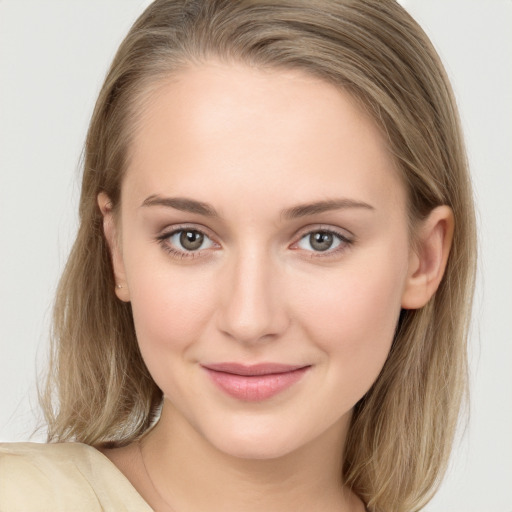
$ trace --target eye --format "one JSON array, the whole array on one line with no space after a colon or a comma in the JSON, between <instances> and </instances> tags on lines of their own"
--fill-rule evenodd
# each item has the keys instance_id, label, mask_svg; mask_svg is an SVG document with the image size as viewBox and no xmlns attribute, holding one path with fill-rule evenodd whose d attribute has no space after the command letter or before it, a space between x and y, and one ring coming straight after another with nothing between
<instances>
[{"instance_id":1,"label":"eye","mask_svg":"<svg viewBox=\"0 0 512 512\"><path fill-rule=\"evenodd\" d=\"M175 246L186 251L195 251L207 248L214 244L212 242L204 233L196 230L187 229L185 230L181 230L176 232L169 237L170 242Z\"/></svg>"},{"instance_id":2,"label":"eye","mask_svg":"<svg viewBox=\"0 0 512 512\"><path fill-rule=\"evenodd\" d=\"M194 256L194 253L198 253L204 250L209 249L217 245L203 232L199 230L190 228L181 228L168 233L163 234L157 238L159 242L169 253L182 257Z\"/></svg>"},{"instance_id":3,"label":"eye","mask_svg":"<svg viewBox=\"0 0 512 512\"><path fill-rule=\"evenodd\" d=\"M325 230L315 230L317 231L312 231L303 236L296 244L297 248L308 251L317 252L327 252L331 253L343 248L351 243L351 241L342 235L333 231Z\"/></svg>"}]
</instances>

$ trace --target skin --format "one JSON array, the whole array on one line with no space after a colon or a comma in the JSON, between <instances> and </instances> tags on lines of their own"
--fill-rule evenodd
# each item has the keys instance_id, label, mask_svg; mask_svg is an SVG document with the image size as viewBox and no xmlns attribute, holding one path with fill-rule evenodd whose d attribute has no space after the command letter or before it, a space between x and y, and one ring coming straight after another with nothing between
<instances>
[{"instance_id":1,"label":"skin","mask_svg":"<svg viewBox=\"0 0 512 512\"><path fill-rule=\"evenodd\" d=\"M363 502L341 485L342 452L353 407L374 383L387 357L401 308L419 308L431 298L441 279L451 243L454 222L449 207L437 207L418 228L418 247L411 248L404 186L380 130L347 93L301 71L272 71L212 61L191 67L173 79L161 83L145 105L131 149L131 160L122 184L120 216L114 219L108 196L100 194L97 200L104 215L105 234L111 249L119 299L131 302L140 349L149 371L165 396L161 419L142 441L145 471L138 445L104 451L155 510L218 511L363 511ZM230 397L214 386L200 365L220 362L273 362L311 366L302 379L285 391L262 402L246 402ZM211 205L219 216L188 212L162 204L142 205L155 198L186 198ZM282 212L300 205L342 199L358 203L292 218ZM185 252L176 229L201 230L206 236L201 250ZM334 232L332 249L316 251L309 234L328 231Z\"/></svg>"}]
</instances>

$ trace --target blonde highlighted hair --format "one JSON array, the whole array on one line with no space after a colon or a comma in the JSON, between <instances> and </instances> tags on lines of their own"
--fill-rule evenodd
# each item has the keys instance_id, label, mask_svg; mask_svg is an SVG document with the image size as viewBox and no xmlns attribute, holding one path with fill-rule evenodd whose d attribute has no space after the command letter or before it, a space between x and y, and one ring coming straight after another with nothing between
<instances>
[{"instance_id":1,"label":"blonde highlighted hair","mask_svg":"<svg viewBox=\"0 0 512 512\"><path fill-rule=\"evenodd\" d=\"M78 234L58 289L54 315L51 364L42 400L48 425L48 441L78 441L94 445L126 445L142 435L156 418L162 398L139 353L130 305L117 300L110 257L96 200L98 193L105 191L112 201L114 210L119 206L121 182L130 156L129 150L138 112L152 87L191 64L204 62L211 58L269 69L300 69L350 92L367 110L385 134L407 189L411 226L439 205L450 205L455 217L454 239L445 274L435 295L423 309L402 311L389 357L376 382L355 408L344 455L343 481L357 493L372 511L401 512L419 510L433 495L445 470L462 401L467 387L466 346L474 283L476 243L473 200L461 130L453 94L442 64L427 36L401 6L391 0L155 0L138 19L118 49L96 104L86 141Z\"/></svg>"}]
</instances>

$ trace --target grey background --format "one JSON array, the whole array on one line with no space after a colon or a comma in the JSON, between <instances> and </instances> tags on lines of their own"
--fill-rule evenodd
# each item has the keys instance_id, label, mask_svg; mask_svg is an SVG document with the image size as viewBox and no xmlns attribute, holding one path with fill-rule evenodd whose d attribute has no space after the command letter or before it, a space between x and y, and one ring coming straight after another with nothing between
<instances>
[{"instance_id":1,"label":"grey background","mask_svg":"<svg viewBox=\"0 0 512 512\"><path fill-rule=\"evenodd\" d=\"M27 441L39 419L36 396L36 372L44 366L47 336L53 294L76 228L79 159L93 105L107 67L120 41L148 0L0 0L0 390L0 441ZM512 6L511 0L402 0L402 4L413 14L431 37L445 63L455 89L463 121L478 203L481 257L470 350L472 403L469 424L460 433L446 478L439 493L425 510L432 512L512 512L512 339L510 325L512 310ZM42 432L31 439L44 440Z\"/></svg>"}]
</instances>

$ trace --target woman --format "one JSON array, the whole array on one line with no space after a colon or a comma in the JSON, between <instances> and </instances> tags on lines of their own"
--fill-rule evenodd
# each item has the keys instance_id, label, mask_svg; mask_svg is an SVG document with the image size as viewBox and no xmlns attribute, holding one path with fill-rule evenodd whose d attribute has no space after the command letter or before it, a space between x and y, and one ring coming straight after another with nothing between
<instances>
[{"instance_id":1,"label":"woman","mask_svg":"<svg viewBox=\"0 0 512 512\"><path fill-rule=\"evenodd\" d=\"M474 219L471 190L456 109L441 63L426 36L400 6L390 1L155 1L137 21L118 51L99 97L88 134L80 210L81 226L59 289L55 313L53 363L45 396L50 445L3 445L1 510L236 510L418 511L433 494L445 467L465 386L465 348L474 273Z\"/></svg>"}]
</instances>

